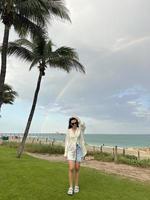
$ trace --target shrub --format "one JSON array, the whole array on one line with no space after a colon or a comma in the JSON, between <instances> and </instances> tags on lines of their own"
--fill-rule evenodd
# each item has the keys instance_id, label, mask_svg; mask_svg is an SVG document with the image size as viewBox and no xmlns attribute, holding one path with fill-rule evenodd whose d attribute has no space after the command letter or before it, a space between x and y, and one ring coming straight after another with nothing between
<instances>
[{"instance_id":1,"label":"shrub","mask_svg":"<svg viewBox=\"0 0 150 200\"><path fill-rule=\"evenodd\" d=\"M64 147L60 145L44 144L26 144L25 149L26 151L34 153L41 153L56 154L63 154L64 152Z\"/></svg>"},{"instance_id":2,"label":"shrub","mask_svg":"<svg viewBox=\"0 0 150 200\"><path fill-rule=\"evenodd\" d=\"M129 154L123 156L128 159L132 159L137 160L137 157L134 155L127 155Z\"/></svg>"},{"instance_id":3,"label":"shrub","mask_svg":"<svg viewBox=\"0 0 150 200\"><path fill-rule=\"evenodd\" d=\"M17 148L19 144L17 142L13 142L3 141L1 145L3 146L7 146L11 148Z\"/></svg>"},{"instance_id":4,"label":"shrub","mask_svg":"<svg viewBox=\"0 0 150 200\"><path fill-rule=\"evenodd\" d=\"M33 153L41 153L56 154L63 154L64 152L64 146L60 145L50 144L31 144L27 143L26 145L25 143L25 151L27 151ZM19 144L20 143L14 142L3 142L2 144L3 146L7 146L11 148L18 148Z\"/></svg>"},{"instance_id":5,"label":"shrub","mask_svg":"<svg viewBox=\"0 0 150 200\"><path fill-rule=\"evenodd\" d=\"M114 158L112 154L104 152L98 152L100 153L95 153L94 155L94 159L102 161L111 162L115 159Z\"/></svg>"}]
</instances>

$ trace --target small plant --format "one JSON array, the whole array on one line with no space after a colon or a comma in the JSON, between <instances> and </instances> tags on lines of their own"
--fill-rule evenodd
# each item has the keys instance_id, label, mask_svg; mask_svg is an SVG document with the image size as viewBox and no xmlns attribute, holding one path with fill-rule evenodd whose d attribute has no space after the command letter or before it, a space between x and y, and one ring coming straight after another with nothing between
<instances>
[{"instance_id":1,"label":"small plant","mask_svg":"<svg viewBox=\"0 0 150 200\"><path fill-rule=\"evenodd\" d=\"M137 157L134 155L127 155L129 154L123 156L128 159L132 159L137 160Z\"/></svg>"},{"instance_id":2,"label":"small plant","mask_svg":"<svg viewBox=\"0 0 150 200\"><path fill-rule=\"evenodd\" d=\"M47 154L45 153L52 154L63 154L64 152L64 147L60 145L44 144L26 144L25 149L25 151L35 153L43 153Z\"/></svg>"},{"instance_id":3,"label":"small plant","mask_svg":"<svg viewBox=\"0 0 150 200\"><path fill-rule=\"evenodd\" d=\"M94 159L102 161L111 162L115 159L114 158L112 154L104 152L98 152L100 153L95 153L94 155Z\"/></svg>"},{"instance_id":4,"label":"small plant","mask_svg":"<svg viewBox=\"0 0 150 200\"><path fill-rule=\"evenodd\" d=\"M64 152L64 146L55 144L51 145L53 144L33 144L27 143L25 146L25 151L33 153L38 153L47 154L45 153L52 154L63 154ZM4 146L8 146L8 147L17 149L19 145L19 143L15 142L3 142L2 145Z\"/></svg>"}]
</instances>

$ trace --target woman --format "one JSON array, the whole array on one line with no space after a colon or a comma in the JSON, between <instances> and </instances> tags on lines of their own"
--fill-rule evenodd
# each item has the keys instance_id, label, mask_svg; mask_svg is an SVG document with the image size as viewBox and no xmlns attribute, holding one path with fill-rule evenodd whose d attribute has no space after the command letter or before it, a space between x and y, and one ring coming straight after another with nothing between
<instances>
[{"instance_id":1,"label":"woman","mask_svg":"<svg viewBox=\"0 0 150 200\"><path fill-rule=\"evenodd\" d=\"M65 140L65 151L64 155L67 160L68 160L69 170L69 188L67 194L72 195L74 194L72 193L78 193L79 191L79 184L78 186L79 175L80 163L84 158L87 152L86 148L85 147L84 137L83 136L85 128L86 128L84 123L81 123L80 119L77 117L71 117L69 120L68 132L67 132ZM75 171L75 186L73 190L73 177Z\"/></svg>"}]
</instances>

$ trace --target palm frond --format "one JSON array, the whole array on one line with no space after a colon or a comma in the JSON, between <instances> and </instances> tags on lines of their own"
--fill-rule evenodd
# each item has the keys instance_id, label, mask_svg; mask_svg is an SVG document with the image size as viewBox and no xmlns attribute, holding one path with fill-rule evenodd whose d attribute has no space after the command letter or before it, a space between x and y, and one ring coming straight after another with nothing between
<instances>
[{"instance_id":1,"label":"palm frond","mask_svg":"<svg viewBox=\"0 0 150 200\"><path fill-rule=\"evenodd\" d=\"M59 56L62 57L67 57L71 59L71 58L78 59L78 55L76 51L72 48L63 46L63 47L57 49L54 53Z\"/></svg>"},{"instance_id":2,"label":"palm frond","mask_svg":"<svg viewBox=\"0 0 150 200\"><path fill-rule=\"evenodd\" d=\"M3 11L4 5L4 0L1 0L0 3L0 18L1 16Z\"/></svg>"},{"instance_id":3,"label":"palm frond","mask_svg":"<svg viewBox=\"0 0 150 200\"><path fill-rule=\"evenodd\" d=\"M36 57L41 58L41 59L45 57L45 49L47 42L45 35L37 37L35 37L35 39L33 41L35 45L34 49L33 50L35 56L36 54Z\"/></svg>"},{"instance_id":4,"label":"palm frond","mask_svg":"<svg viewBox=\"0 0 150 200\"><path fill-rule=\"evenodd\" d=\"M71 62L67 59L63 58L57 58L53 59L47 60L49 61L45 64L49 64L50 67L59 69L64 70L69 73L71 71L70 64L71 66Z\"/></svg>"},{"instance_id":5,"label":"palm frond","mask_svg":"<svg viewBox=\"0 0 150 200\"><path fill-rule=\"evenodd\" d=\"M74 69L77 71L84 73L85 73L85 69L83 65L80 62L75 59L70 59L66 57L56 57L54 58L50 57L52 58L48 60L46 64L50 64L48 65L53 68L57 68L63 70L64 70L69 73L71 71Z\"/></svg>"},{"instance_id":6,"label":"palm frond","mask_svg":"<svg viewBox=\"0 0 150 200\"><path fill-rule=\"evenodd\" d=\"M44 26L46 25L46 21L47 23L50 17L51 19L53 16L61 18L67 20L71 21L68 13L69 13L68 9L66 8L63 0L25 0L16 0L16 11L19 15L20 14L26 18L27 18L32 21L34 21L37 25Z\"/></svg>"},{"instance_id":7,"label":"palm frond","mask_svg":"<svg viewBox=\"0 0 150 200\"><path fill-rule=\"evenodd\" d=\"M48 20L49 16L49 12L48 8L46 4L43 0L27 0L21 1L23 0L17 0L16 7L16 11L19 15L20 14L26 18L30 19L30 20L35 22L38 25L45 26L45 24Z\"/></svg>"},{"instance_id":8,"label":"palm frond","mask_svg":"<svg viewBox=\"0 0 150 200\"><path fill-rule=\"evenodd\" d=\"M31 64L29 70L31 70L35 65L39 63L39 59L37 58L38 59L34 59Z\"/></svg>"},{"instance_id":9,"label":"palm frond","mask_svg":"<svg viewBox=\"0 0 150 200\"><path fill-rule=\"evenodd\" d=\"M79 60L77 52L73 48L67 47L64 46L59 48L54 51L52 49L53 44L51 40L47 41L47 39L44 34L44 36L35 37L31 42L26 39L21 39L17 40L13 43L9 43L8 48L8 55L15 54L20 57L27 61L31 61L30 70L31 70L33 66L37 65L38 68L40 66L39 70L40 69L46 69L48 65L52 68L56 68L59 69L64 70L69 73L70 71L75 69L75 70L80 72L85 73L85 69L83 65L79 62Z\"/></svg>"},{"instance_id":10,"label":"palm frond","mask_svg":"<svg viewBox=\"0 0 150 200\"><path fill-rule=\"evenodd\" d=\"M46 58L50 56L52 51L52 48L54 45L50 39L46 44L45 47L45 53L44 51L45 55Z\"/></svg>"},{"instance_id":11,"label":"palm frond","mask_svg":"<svg viewBox=\"0 0 150 200\"><path fill-rule=\"evenodd\" d=\"M63 0L44 0L47 4L49 11L50 17L54 16L59 17L63 19L67 20L71 22L71 20L68 13L69 13L69 10L66 8Z\"/></svg>"},{"instance_id":12,"label":"palm frond","mask_svg":"<svg viewBox=\"0 0 150 200\"><path fill-rule=\"evenodd\" d=\"M78 71L83 73L87 73L85 71L85 67L77 60L76 59L72 59L72 63L71 68L74 69L75 67L76 71Z\"/></svg>"},{"instance_id":13,"label":"palm frond","mask_svg":"<svg viewBox=\"0 0 150 200\"><path fill-rule=\"evenodd\" d=\"M19 94L15 91L13 89L10 85L6 84L4 84L4 88L3 92L2 101L4 104L13 104L15 99L18 95Z\"/></svg>"},{"instance_id":14,"label":"palm frond","mask_svg":"<svg viewBox=\"0 0 150 200\"><path fill-rule=\"evenodd\" d=\"M45 27L39 26L33 22L31 21L27 18L26 18L20 14L15 13L14 16L14 28L15 30L19 35L21 37L27 36L30 32L32 38L36 37L40 35L44 35L46 31L44 28Z\"/></svg>"},{"instance_id":15,"label":"palm frond","mask_svg":"<svg viewBox=\"0 0 150 200\"><path fill-rule=\"evenodd\" d=\"M33 43L25 38L21 38L21 39L16 40L13 42L20 46L22 46L23 44L23 46L28 48L32 50L34 47L34 43Z\"/></svg>"},{"instance_id":16,"label":"palm frond","mask_svg":"<svg viewBox=\"0 0 150 200\"><path fill-rule=\"evenodd\" d=\"M3 10L4 9L5 1L6 0L1 0L0 3L0 9Z\"/></svg>"},{"instance_id":17,"label":"palm frond","mask_svg":"<svg viewBox=\"0 0 150 200\"><path fill-rule=\"evenodd\" d=\"M79 62L78 54L77 53L73 48L67 47L62 47L58 49L50 54L47 62L48 63L50 67L59 68L64 70L68 72L69 72L74 69L77 71L79 71L83 73L85 73L85 69L83 65Z\"/></svg>"},{"instance_id":18,"label":"palm frond","mask_svg":"<svg viewBox=\"0 0 150 200\"><path fill-rule=\"evenodd\" d=\"M8 49L7 54L10 55L16 55L25 60L26 61L32 61L33 59L33 53L29 50L24 47L21 46L13 42L9 42L8 47Z\"/></svg>"}]
</instances>

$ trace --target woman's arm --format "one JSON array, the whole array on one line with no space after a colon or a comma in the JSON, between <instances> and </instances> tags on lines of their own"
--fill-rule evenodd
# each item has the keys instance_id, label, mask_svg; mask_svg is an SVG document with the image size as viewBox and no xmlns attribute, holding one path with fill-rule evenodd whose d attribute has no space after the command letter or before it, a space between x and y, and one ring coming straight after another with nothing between
<instances>
[{"instance_id":1,"label":"woman's arm","mask_svg":"<svg viewBox=\"0 0 150 200\"><path fill-rule=\"evenodd\" d=\"M82 150L83 158L84 158L87 153L87 151L85 145L84 135L84 131L81 131L80 140L80 142ZM84 128L84 130L85 130L85 129Z\"/></svg>"},{"instance_id":2,"label":"woman's arm","mask_svg":"<svg viewBox=\"0 0 150 200\"><path fill-rule=\"evenodd\" d=\"M83 122L81 122L79 126L80 127L82 132L84 133L84 132L86 128L85 123Z\"/></svg>"},{"instance_id":3,"label":"woman's arm","mask_svg":"<svg viewBox=\"0 0 150 200\"><path fill-rule=\"evenodd\" d=\"M79 124L79 127L83 133L85 131L86 127L84 122L82 122L80 118L76 116L72 116L77 119Z\"/></svg>"},{"instance_id":4,"label":"woman's arm","mask_svg":"<svg viewBox=\"0 0 150 200\"><path fill-rule=\"evenodd\" d=\"M83 159L87 153L86 147L85 146L84 133L84 132L86 128L85 123L81 121L79 117L76 117L79 123L79 127L81 131L80 140L81 147L82 149Z\"/></svg>"},{"instance_id":5,"label":"woman's arm","mask_svg":"<svg viewBox=\"0 0 150 200\"><path fill-rule=\"evenodd\" d=\"M69 134L68 131L67 131L65 139L65 148L64 157L68 156L67 155L67 151L69 138Z\"/></svg>"}]
</instances>

